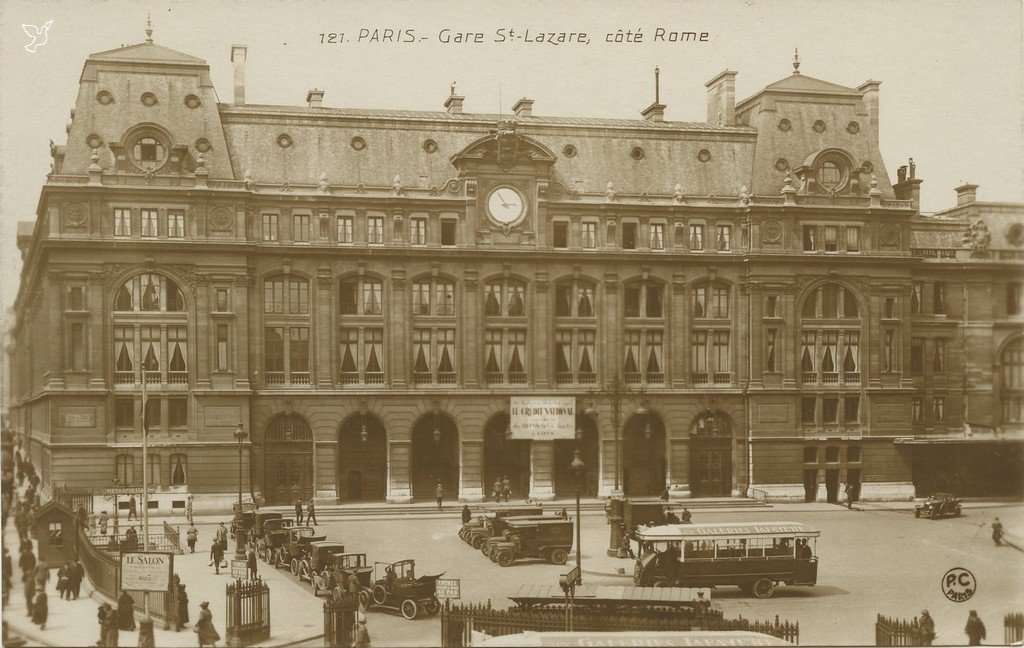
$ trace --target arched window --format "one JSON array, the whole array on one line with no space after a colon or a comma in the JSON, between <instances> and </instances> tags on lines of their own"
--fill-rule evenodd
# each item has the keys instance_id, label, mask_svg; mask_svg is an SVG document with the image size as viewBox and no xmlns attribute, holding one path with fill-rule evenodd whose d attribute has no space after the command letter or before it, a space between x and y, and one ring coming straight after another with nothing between
<instances>
[{"instance_id":1,"label":"arched window","mask_svg":"<svg viewBox=\"0 0 1024 648\"><path fill-rule=\"evenodd\" d=\"M265 278L263 287L264 305L264 376L266 384L307 385L311 381L310 362L310 281L306 277L281 274Z\"/></svg>"},{"instance_id":2,"label":"arched window","mask_svg":"<svg viewBox=\"0 0 1024 648\"><path fill-rule=\"evenodd\" d=\"M114 311L175 312L185 312L185 306L184 296L178 285L172 280L157 273L145 273L128 278L119 288L114 301Z\"/></svg>"},{"instance_id":3,"label":"arched window","mask_svg":"<svg viewBox=\"0 0 1024 648\"><path fill-rule=\"evenodd\" d=\"M141 273L128 278L118 287L113 304L113 354L111 359L116 384L131 384L139 382L144 375L148 383L187 384L190 358L188 353L189 337L185 298L182 290L174 280L157 273ZM143 320L135 313L148 313ZM153 319L153 314L159 314L158 320Z\"/></svg>"},{"instance_id":4,"label":"arched window","mask_svg":"<svg viewBox=\"0 0 1024 648\"><path fill-rule=\"evenodd\" d=\"M801 310L801 325L799 359L802 382L808 384L857 384L861 382L859 353L861 337L861 325L857 295L850 289L835 283L827 283L812 289L805 297Z\"/></svg>"},{"instance_id":5,"label":"arched window","mask_svg":"<svg viewBox=\"0 0 1024 648\"><path fill-rule=\"evenodd\" d=\"M1007 423L1019 423L1024 422L1024 338L1019 337L1006 345L1000 356L1001 375L1000 380L1000 395L1002 406L1002 422Z\"/></svg>"},{"instance_id":6,"label":"arched window","mask_svg":"<svg viewBox=\"0 0 1024 648\"><path fill-rule=\"evenodd\" d=\"M383 280L372 276L350 276L339 281L339 312L341 316L339 334L340 380L341 384L383 384L385 367L383 305L384 301Z\"/></svg>"},{"instance_id":7,"label":"arched window","mask_svg":"<svg viewBox=\"0 0 1024 648\"><path fill-rule=\"evenodd\" d=\"M556 319L555 340L555 379L558 384L590 384L596 381L597 372L596 339L596 285L588 280L574 278L560 281L555 285L555 315Z\"/></svg>"},{"instance_id":8,"label":"arched window","mask_svg":"<svg viewBox=\"0 0 1024 648\"><path fill-rule=\"evenodd\" d=\"M504 278L487 282L484 286L484 316L485 320L484 377L487 384L523 384L527 382L526 284L520 280Z\"/></svg>"},{"instance_id":9,"label":"arched window","mask_svg":"<svg viewBox=\"0 0 1024 648\"><path fill-rule=\"evenodd\" d=\"M655 321L664 319L664 285L647 279L626 283L624 290L624 338L623 375L626 381L633 384L650 383L660 384L664 382L664 321Z\"/></svg>"},{"instance_id":10,"label":"arched window","mask_svg":"<svg viewBox=\"0 0 1024 648\"><path fill-rule=\"evenodd\" d=\"M730 384L732 380L731 330L730 313L731 290L729 285L722 282L706 280L696 282L691 289L691 331L690 336L691 358L691 378L695 384Z\"/></svg>"},{"instance_id":11,"label":"arched window","mask_svg":"<svg viewBox=\"0 0 1024 648\"><path fill-rule=\"evenodd\" d=\"M418 384L454 384L457 380L456 331L456 283L451 279L429 274L412 280L413 346L412 353L413 381Z\"/></svg>"},{"instance_id":12,"label":"arched window","mask_svg":"<svg viewBox=\"0 0 1024 648\"><path fill-rule=\"evenodd\" d=\"M187 455L182 453L170 454L170 486L181 486L187 484Z\"/></svg>"}]
</instances>

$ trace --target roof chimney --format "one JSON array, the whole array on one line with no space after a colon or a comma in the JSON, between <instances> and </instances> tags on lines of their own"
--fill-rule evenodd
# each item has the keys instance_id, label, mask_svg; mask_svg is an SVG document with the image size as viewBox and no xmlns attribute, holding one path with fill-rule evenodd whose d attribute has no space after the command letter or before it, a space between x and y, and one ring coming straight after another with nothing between
<instances>
[{"instance_id":1,"label":"roof chimney","mask_svg":"<svg viewBox=\"0 0 1024 648\"><path fill-rule=\"evenodd\" d=\"M452 82L450 89L450 95L446 100L444 104L446 111L450 114L457 114L462 113L464 97L455 94L455 82Z\"/></svg>"},{"instance_id":2,"label":"roof chimney","mask_svg":"<svg viewBox=\"0 0 1024 648\"><path fill-rule=\"evenodd\" d=\"M727 126L735 126L735 78L738 72L725 70L705 84L708 91L708 102L707 119L709 123Z\"/></svg>"},{"instance_id":3,"label":"roof chimney","mask_svg":"<svg viewBox=\"0 0 1024 648\"><path fill-rule=\"evenodd\" d=\"M655 101L647 108L640 112L646 121L663 121L664 117L664 111L666 106L660 102L660 69L656 66L654 71L655 75Z\"/></svg>"},{"instance_id":4,"label":"roof chimney","mask_svg":"<svg viewBox=\"0 0 1024 648\"><path fill-rule=\"evenodd\" d=\"M237 105L245 105L245 78L244 67L247 51L247 46L235 44L231 48L231 61L234 65L234 103Z\"/></svg>"},{"instance_id":5,"label":"roof chimney","mask_svg":"<svg viewBox=\"0 0 1024 648\"><path fill-rule=\"evenodd\" d=\"M517 117L531 117L534 101L525 97L518 100L513 106L512 110Z\"/></svg>"},{"instance_id":6,"label":"roof chimney","mask_svg":"<svg viewBox=\"0 0 1024 648\"><path fill-rule=\"evenodd\" d=\"M878 141L879 133L879 90L880 82L869 80L860 85L857 89L862 95L866 110L867 110L871 132L876 143Z\"/></svg>"},{"instance_id":7,"label":"roof chimney","mask_svg":"<svg viewBox=\"0 0 1024 648\"><path fill-rule=\"evenodd\" d=\"M309 107L322 107L323 99L325 93L323 90L315 89L310 89L307 94L306 100Z\"/></svg>"},{"instance_id":8,"label":"roof chimney","mask_svg":"<svg viewBox=\"0 0 1024 648\"><path fill-rule=\"evenodd\" d=\"M979 185L969 183L958 187L955 189L957 196L957 206L976 202L976 194Z\"/></svg>"}]
</instances>

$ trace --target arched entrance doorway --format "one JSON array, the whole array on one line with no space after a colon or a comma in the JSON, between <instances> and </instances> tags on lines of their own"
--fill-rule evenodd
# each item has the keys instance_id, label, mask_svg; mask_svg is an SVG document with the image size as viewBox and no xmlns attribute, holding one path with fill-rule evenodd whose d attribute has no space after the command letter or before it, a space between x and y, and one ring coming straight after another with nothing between
<instances>
[{"instance_id":1,"label":"arched entrance doorway","mask_svg":"<svg viewBox=\"0 0 1024 648\"><path fill-rule=\"evenodd\" d=\"M343 421L339 434L337 480L337 491L340 501L385 500L387 490L387 434L383 424L376 416L356 414Z\"/></svg>"},{"instance_id":2,"label":"arched entrance doorway","mask_svg":"<svg viewBox=\"0 0 1024 648\"><path fill-rule=\"evenodd\" d=\"M484 443L483 454L484 458L483 489L486 500L493 500L493 492L495 481L506 477L510 480L511 497L515 499L524 499L529 496L531 471L531 440L512 440L507 437L510 422L508 413L499 413L490 418L484 428Z\"/></svg>"},{"instance_id":3,"label":"arched entrance doorway","mask_svg":"<svg viewBox=\"0 0 1024 648\"><path fill-rule=\"evenodd\" d=\"M660 418L652 413L648 412L643 414L635 414L628 420L623 432L623 491L628 496L659 496L664 490L666 483L666 437L664 425Z\"/></svg>"},{"instance_id":4,"label":"arched entrance doorway","mask_svg":"<svg viewBox=\"0 0 1024 648\"><path fill-rule=\"evenodd\" d=\"M263 439L264 475L264 496L266 504L290 504L296 499L309 500L313 494L312 474L313 470L313 450L311 429L305 418L296 414L286 413L274 417L267 426Z\"/></svg>"},{"instance_id":5,"label":"arched entrance doorway","mask_svg":"<svg viewBox=\"0 0 1024 648\"><path fill-rule=\"evenodd\" d=\"M592 417L578 414L576 418L577 439L561 439L554 441L554 488L556 497L574 497L576 493L570 466L577 446L581 451L581 458L585 465L587 477L580 495L593 497L598 494L599 462L599 435L596 424Z\"/></svg>"},{"instance_id":6,"label":"arched entrance doorway","mask_svg":"<svg viewBox=\"0 0 1024 648\"><path fill-rule=\"evenodd\" d=\"M412 439L411 473L412 493L413 499L433 499L438 481L444 486L445 496L450 500L458 497L459 489L459 441L457 427L450 417L444 414L432 414L422 417L413 428Z\"/></svg>"},{"instance_id":7,"label":"arched entrance doorway","mask_svg":"<svg viewBox=\"0 0 1024 648\"><path fill-rule=\"evenodd\" d=\"M732 438L731 427L725 416L719 413L707 411L700 414L695 420L690 433L690 486L693 497L719 497L731 495L732 481Z\"/></svg>"}]
</instances>

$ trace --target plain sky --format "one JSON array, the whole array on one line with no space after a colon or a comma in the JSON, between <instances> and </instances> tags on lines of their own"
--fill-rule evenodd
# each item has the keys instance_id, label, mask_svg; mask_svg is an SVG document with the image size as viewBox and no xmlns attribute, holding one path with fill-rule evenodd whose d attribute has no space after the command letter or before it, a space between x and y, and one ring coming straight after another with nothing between
<instances>
[{"instance_id":1,"label":"plain sky","mask_svg":"<svg viewBox=\"0 0 1024 648\"><path fill-rule=\"evenodd\" d=\"M16 293L20 260L15 244L17 220L33 220L50 161L48 140L62 145L84 60L89 54L143 41L147 12L152 14L154 42L207 60L221 101L232 101L231 43L248 44L246 98L249 103L303 105L308 88L325 89L325 106L440 110L454 80L469 112L508 111L514 100L525 95L535 100L534 114L634 118L653 100L652 68L661 67L661 97L668 120L704 121L706 114L705 82L726 68L738 71L736 88L738 100L790 74L794 47L799 47L802 73L853 88L868 79L880 80L880 147L890 174L912 156L922 179L922 210L937 211L955 204L954 187L966 181L980 184L979 200L1024 201L1024 139L1022 135L1022 6L1020 0L926 1L843 0L616 2L523 1L510 2L216 1L149 2L139 1L3 0L0 9L0 306L10 307ZM525 32L587 32L592 42L587 46L492 42L497 29ZM355 43L360 29L415 29L416 43ZM658 29L709 32L707 43L653 42ZM27 53L22 23L37 25L53 20L46 45ZM437 35L443 29L485 33L484 44L441 44ZM643 31L643 43L606 44L605 37L619 30ZM344 33L349 43L321 44L321 33Z\"/></svg>"}]
</instances>

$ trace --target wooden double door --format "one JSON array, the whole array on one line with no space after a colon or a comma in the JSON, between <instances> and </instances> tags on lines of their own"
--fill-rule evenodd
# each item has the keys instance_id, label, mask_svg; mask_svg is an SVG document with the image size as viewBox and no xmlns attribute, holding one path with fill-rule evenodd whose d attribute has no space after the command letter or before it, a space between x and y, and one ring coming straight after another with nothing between
<instances>
[{"instance_id":1,"label":"wooden double door","mask_svg":"<svg viewBox=\"0 0 1024 648\"><path fill-rule=\"evenodd\" d=\"M298 452L290 448L284 450L271 448L267 448L264 457L264 496L267 504L292 504L297 498L306 503L313 496L312 475L312 452Z\"/></svg>"},{"instance_id":2,"label":"wooden double door","mask_svg":"<svg viewBox=\"0 0 1024 648\"><path fill-rule=\"evenodd\" d=\"M691 442L691 469L690 484L693 497L727 497L731 495L732 485L732 456L731 438L711 437L709 438L694 438Z\"/></svg>"}]
</instances>

